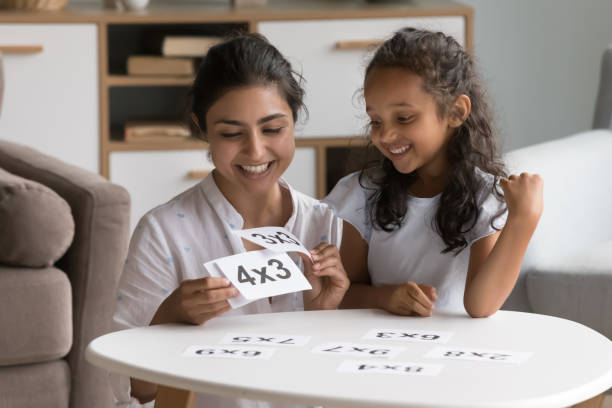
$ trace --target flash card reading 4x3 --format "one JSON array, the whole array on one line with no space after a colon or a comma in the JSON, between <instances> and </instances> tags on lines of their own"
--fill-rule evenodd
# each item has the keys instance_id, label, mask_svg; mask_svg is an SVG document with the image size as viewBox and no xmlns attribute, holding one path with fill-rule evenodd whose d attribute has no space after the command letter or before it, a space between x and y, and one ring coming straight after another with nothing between
<instances>
[{"instance_id":1,"label":"flash card reading 4x3","mask_svg":"<svg viewBox=\"0 0 612 408\"><path fill-rule=\"evenodd\" d=\"M312 288L300 270L287 254L274 252L269 250L251 251L214 260L203 265L212 276L226 276L242 295L243 299L228 299L229 303L235 308L254 300L298 291L307 290Z\"/></svg>"}]
</instances>

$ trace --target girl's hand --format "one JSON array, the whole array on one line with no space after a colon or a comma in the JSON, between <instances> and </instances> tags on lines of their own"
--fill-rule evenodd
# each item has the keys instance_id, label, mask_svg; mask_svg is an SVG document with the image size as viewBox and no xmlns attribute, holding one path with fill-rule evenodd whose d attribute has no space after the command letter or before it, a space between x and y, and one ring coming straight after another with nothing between
<instances>
[{"instance_id":1,"label":"girl's hand","mask_svg":"<svg viewBox=\"0 0 612 408\"><path fill-rule=\"evenodd\" d=\"M434 303L437 299L436 289L431 286L423 284L417 284L414 282L406 282L399 285L392 285L388 286L388 293L387 300L384 305L384 309L394 314L405 315L431 316L434 308Z\"/></svg>"},{"instance_id":2,"label":"girl's hand","mask_svg":"<svg viewBox=\"0 0 612 408\"><path fill-rule=\"evenodd\" d=\"M305 310L323 310L336 309L342 300L350 284L342 263L340 257L338 249L336 246L325 243L321 243L317 247L310 251L314 262L314 264L305 255L301 255L304 262L305 275L312 287L312 290L303 292L304 306Z\"/></svg>"},{"instance_id":3,"label":"girl's hand","mask_svg":"<svg viewBox=\"0 0 612 408\"><path fill-rule=\"evenodd\" d=\"M537 174L520 173L521 176L511 175L506 179L500 179L500 186L503 190L508 210L508 217L515 217L519 219L524 220L535 226L537 223L543 211L543 179Z\"/></svg>"},{"instance_id":4,"label":"girl's hand","mask_svg":"<svg viewBox=\"0 0 612 408\"><path fill-rule=\"evenodd\" d=\"M207 321L231 309L231 307L226 300L239 294L237 289L231 286L231 282L225 278L210 277L200 278L201 279L186 280L164 300L158 309L150 324L155 324L181 322L202 325Z\"/></svg>"}]
</instances>

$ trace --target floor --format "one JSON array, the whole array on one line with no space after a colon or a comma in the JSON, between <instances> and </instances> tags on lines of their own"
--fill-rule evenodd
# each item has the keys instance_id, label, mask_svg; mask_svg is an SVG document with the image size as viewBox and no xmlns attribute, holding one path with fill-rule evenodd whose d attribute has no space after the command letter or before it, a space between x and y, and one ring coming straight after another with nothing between
<instances>
[{"instance_id":1,"label":"floor","mask_svg":"<svg viewBox=\"0 0 612 408\"><path fill-rule=\"evenodd\" d=\"M601 408L612 408L612 394L608 394L605 398Z\"/></svg>"}]
</instances>

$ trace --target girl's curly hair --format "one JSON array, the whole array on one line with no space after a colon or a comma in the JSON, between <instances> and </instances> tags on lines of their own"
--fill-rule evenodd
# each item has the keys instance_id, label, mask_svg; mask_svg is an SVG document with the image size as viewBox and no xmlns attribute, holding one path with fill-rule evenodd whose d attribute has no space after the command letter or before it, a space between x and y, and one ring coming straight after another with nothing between
<instances>
[{"instance_id":1,"label":"girl's curly hair","mask_svg":"<svg viewBox=\"0 0 612 408\"><path fill-rule=\"evenodd\" d=\"M462 125L455 130L447 145L447 155L449 162L449 182L441 195L433 226L441 237L446 246L442 253L453 252L458 255L467 245L465 234L473 228L478 218L480 200L487 195L482 193L483 183L475 172L475 167L494 176L495 181L490 192L503 203L502 193L497 189L497 181L506 175L504 164L497 152L492 123L492 116L488 108L483 87L480 80L472 57L451 37L439 32L406 28L397 32L378 48L366 69L365 78L376 68L395 67L404 69L421 77L425 91L434 96L438 116L442 118L455 113L451 111L457 97L464 94L470 98L472 111ZM400 227L406 216L410 198L409 189L416 179L416 172L405 174L398 172L389 159L383 157L380 163L381 172L367 171L368 164L360 172L360 185L373 191L369 196L368 207L373 225L389 232ZM491 225L503 213L504 207L491 221Z\"/></svg>"}]
</instances>

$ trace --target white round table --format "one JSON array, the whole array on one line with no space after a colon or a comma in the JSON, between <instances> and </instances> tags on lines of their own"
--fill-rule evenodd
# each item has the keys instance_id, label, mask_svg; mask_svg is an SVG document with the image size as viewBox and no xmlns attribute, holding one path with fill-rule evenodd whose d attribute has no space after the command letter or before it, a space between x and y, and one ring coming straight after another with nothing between
<instances>
[{"instance_id":1,"label":"white round table","mask_svg":"<svg viewBox=\"0 0 612 408\"><path fill-rule=\"evenodd\" d=\"M177 325L161 325L126 330L101 336L90 343L85 356L88 361L109 371L175 388L245 398L331 407L513 407L566 407L589 399L612 387L612 342L602 335L578 323L558 318L535 314L501 311L489 318L473 319L467 316L435 314L428 318L395 316L379 310L336 310L248 315L216 318L202 326ZM275 349L269 360L182 356L190 346L215 345L228 333L279 334L310 337L310 341L304 346L261 346ZM439 374L430 376L398 375L381 373L339 372L338 367L346 360L405 362L443 365ZM533 353L523 363L441 359L425 357L435 347L462 348ZM399 355L386 359L312 353L313 348L324 343L365 344L405 348ZM422 330L451 332L453 337L445 344L361 338L372 329Z\"/></svg>"}]
</instances>

